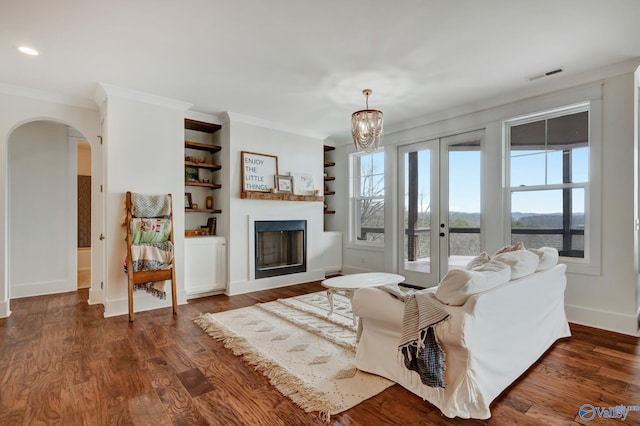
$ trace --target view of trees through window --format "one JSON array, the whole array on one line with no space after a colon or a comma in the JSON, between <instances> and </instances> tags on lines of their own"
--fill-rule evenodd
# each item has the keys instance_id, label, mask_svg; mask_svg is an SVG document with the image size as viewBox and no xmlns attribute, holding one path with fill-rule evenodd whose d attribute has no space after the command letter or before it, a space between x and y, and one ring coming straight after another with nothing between
<instances>
[{"instance_id":1,"label":"view of trees through window","mask_svg":"<svg viewBox=\"0 0 640 426\"><path fill-rule=\"evenodd\" d=\"M374 153L354 155L354 191L355 215L354 240L380 243L384 241L384 151L379 151Z\"/></svg>"}]
</instances>

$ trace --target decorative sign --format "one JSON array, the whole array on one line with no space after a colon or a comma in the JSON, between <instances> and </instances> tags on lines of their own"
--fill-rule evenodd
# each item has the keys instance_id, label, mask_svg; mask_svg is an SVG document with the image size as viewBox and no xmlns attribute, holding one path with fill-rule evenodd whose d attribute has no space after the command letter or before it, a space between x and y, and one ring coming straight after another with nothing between
<instances>
[{"instance_id":1,"label":"decorative sign","mask_svg":"<svg viewBox=\"0 0 640 426\"><path fill-rule=\"evenodd\" d=\"M255 153L243 151L241 153L242 183L243 191L269 192L274 188L275 177L278 173L277 158L276 156Z\"/></svg>"}]
</instances>

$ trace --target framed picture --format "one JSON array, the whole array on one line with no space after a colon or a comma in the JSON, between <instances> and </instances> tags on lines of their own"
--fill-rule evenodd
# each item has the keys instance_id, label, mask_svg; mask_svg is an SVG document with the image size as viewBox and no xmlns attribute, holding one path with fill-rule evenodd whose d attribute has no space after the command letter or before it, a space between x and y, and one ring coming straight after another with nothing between
<instances>
[{"instance_id":1,"label":"framed picture","mask_svg":"<svg viewBox=\"0 0 640 426\"><path fill-rule=\"evenodd\" d=\"M199 169L195 167L194 167L189 166L185 167L185 181L188 182L198 182L199 180Z\"/></svg>"},{"instance_id":2,"label":"framed picture","mask_svg":"<svg viewBox=\"0 0 640 426\"><path fill-rule=\"evenodd\" d=\"M311 174L305 173L293 172L291 173L293 180L293 189L295 195L313 195L315 190L313 177Z\"/></svg>"},{"instance_id":3,"label":"framed picture","mask_svg":"<svg viewBox=\"0 0 640 426\"><path fill-rule=\"evenodd\" d=\"M277 192L282 193L292 193L293 191L293 180L292 176L280 175L276 175L276 184Z\"/></svg>"},{"instance_id":4,"label":"framed picture","mask_svg":"<svg viewBox=\"0 0 640 426\"><path fill-rule=\"evenodd\" d=\"M274 178L278 173L277 156L241 151L241 158L242 184L242 191L270 192L274 185Z\"/></svg>"},{"instance_id":5,"label":"framed picture","mask_svg":"<svg viewBox=\"0 0 640 426\"><path fill-rule=\"evenodd\" d=\"M193 207L192 200L192 194L190 193L185 193L185 208L189 208L189 209Z\"/></svg>"}]
</instances>

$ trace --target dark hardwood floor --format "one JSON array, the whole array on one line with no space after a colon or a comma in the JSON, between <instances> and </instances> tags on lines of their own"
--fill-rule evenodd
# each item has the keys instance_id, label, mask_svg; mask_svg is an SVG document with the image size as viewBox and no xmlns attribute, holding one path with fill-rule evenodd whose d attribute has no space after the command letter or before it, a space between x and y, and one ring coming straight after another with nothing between
<instances>
[{"instance_id":1,"label":"dark hardwood floor","mask_svg":"<svg viewBox=\"0 0 640 426\"><path fill-rule=\"evenodd\" d=\"M203 332L190 321L199 313L222 311L320 290L318 282L230 297L215 296L192 300L179 308L178 316L173 316L169 308L135 314L135 322L129 324L127 315L105 319L101 306L87 306L88 290L49 296L11 300L12 317L0 320L0 424L121 425L324 425L314 413L306 413L269 385L268 380ZM573 337L559 341L526 373L492 404L492 418L486 421L451 419L442 416L437 409L397 385L345 412L332 417L331 423L337 425L464 425L615 424L616 420L582 421L578 415L579 406L587 403L597 406L640 405L640 339L572 324ZM640 412L631 411L623 424L640 425Z\"/></svg>"}]
</instances>

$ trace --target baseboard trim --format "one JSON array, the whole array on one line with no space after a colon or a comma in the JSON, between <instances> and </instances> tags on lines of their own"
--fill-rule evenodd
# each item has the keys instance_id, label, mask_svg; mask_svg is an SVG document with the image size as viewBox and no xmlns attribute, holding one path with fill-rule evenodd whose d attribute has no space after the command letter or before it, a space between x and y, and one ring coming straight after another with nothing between
<instances>
[{"instance_id":1,"label":"baseboard trim","mask_svg":"<svg viewBox=\"0 0 640 426\"><path fill-rule=\"evenodd\" d=\"M0 318L6 318L10 316L11 315L10 306L10 300L3 300L5 301L0 301Z\"/></svg>"},{"instance_id":2,"label":"baseboard trim","mask_svg":"<svg viewBox=\"0 0 640 426\"><path fill-rule=\"evenodd\" d=\"M378 272L380 271L369 270L371 269L360 268L352 266L347 265L343 265L342 272L345 275L360 273Z\"/></svg>"},{"instance_id":3,"label":"baseboard trim","mask_svg":"<svg viewBox=\"0 0 640 426\"><path fill-rule=\"evenodd\" d=\"M286 275L274 277L264 278L256 280L248 280L231 282L225 294L229 296L277 288L314 281L324 280L325 276L325 273L323 269L319 269L303 273Z\"/></svg>"},{"instance_id":4,"label":"baseboard trim","mask_svg":"<svg viewBox=\"0 0 640 426\"><path fill-rule=\"evenodd\" d=\"M68 292L77 290L77 284L71 280L56 280L54 281L27 283L16 285L11 288L11 298L19 298L45 295Z\"/></svg>"},{"instance_id":5,"label":"baseboard trim","mask_svg":"<svg viewBox=\"0 0 640 426\"><path fill-rule=\"evenodd\" d=\"M88 305L102 304L103 302L103 290L96 290L92 288L89 291Z\"/></svg>"},{"instance_id":6,"label":"baseboard trim","mask_svg":"<svg viewBox=\"0 0 640 426\"><path fill-rule=\"evenodd\" d=\"M638 319L631 315L624 315L617 313L608 312L571 305L566 305L565 309L567 316L569 322L605 330L619 333L636 337L640 336L638 325Z\"/></svg>"},{"instance_id":7,"label":"baseboard trim","mask_svg":"<svg viewBox=\"0 0 640 426\"><path fill-rule=\"evenodd\" d=\"M159 299L143 291L134 292L134 313L170 307L172 307L171 295L169 293L166 300ZM109 300L104 303L105 308L104 315L105 318L123 315L128 315L128 298ZM178 293L177 301L179 305L187 304L185 291Z\"/></svg>"}]
</instances>

